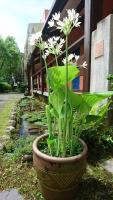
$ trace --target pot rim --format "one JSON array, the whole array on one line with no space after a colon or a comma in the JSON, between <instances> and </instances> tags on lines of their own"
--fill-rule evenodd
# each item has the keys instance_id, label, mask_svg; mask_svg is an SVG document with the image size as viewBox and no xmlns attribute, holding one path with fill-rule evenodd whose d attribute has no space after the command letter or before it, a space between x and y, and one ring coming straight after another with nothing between
<instances>
[{"instance_id":1,"label":"pot rim","mask_svg":"<svg viewBox=\"0 0 113 200\"><path fill-rule=\"evenodd\" d=\"M79 154L75 156L67 157L60 157L50 156L41 152L38 148L37 145L39 141L43 138L47 137L48 135L48 133L44 134L40 136L39 136L34 140L33 145L33 150L35 154L35 155L39 155L37 156L44 160L46 160L53 163L54 162L60 163L64 163L65 161L65 163L72 162L76 160L76 161L79 160L87 154L88 149L86 143L81 139L79 139L83 146L83 151Z\"/></svg>"}]
</instances>

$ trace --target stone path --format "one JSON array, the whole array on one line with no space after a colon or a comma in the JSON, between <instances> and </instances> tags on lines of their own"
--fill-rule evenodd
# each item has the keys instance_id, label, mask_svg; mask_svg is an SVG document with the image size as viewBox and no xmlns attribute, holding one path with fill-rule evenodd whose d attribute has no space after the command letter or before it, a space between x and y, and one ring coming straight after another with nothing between
<instances>
[{"instance_id":1,"label":"stone path","mask_svg":"<svg viewBox=\"0 0 113 200\"><path fill-rule=\"evenodd\" d=\"M17 94L13 93L15 94L11 93L8 93L4 94L0 94L0 112L1 112L6 104L9 100L18 99L24 96L22 95L24 94Z\"/></svg>"},{"instance_id":2,"label":"stone path","mask_svg":"<svg viewBox=\"0 0 113 200\"><path fill-rule=\"evenodd\" d=\"M22 196L20 195L16 189L9 189L11 190L7 190L0 193L0 200L23 200Z\"/></svg>"},{"instance_id":3,"label":"stone path","mask_svg":"<svg viewBox=\"0 0 113 200\"><path fill-rule=\"evenodd\" d=\"M112 173L113 173L113 158L108 160L107 160L101 163L101 167L103 167L107 172Z\"/></svg>"}]
</instances>

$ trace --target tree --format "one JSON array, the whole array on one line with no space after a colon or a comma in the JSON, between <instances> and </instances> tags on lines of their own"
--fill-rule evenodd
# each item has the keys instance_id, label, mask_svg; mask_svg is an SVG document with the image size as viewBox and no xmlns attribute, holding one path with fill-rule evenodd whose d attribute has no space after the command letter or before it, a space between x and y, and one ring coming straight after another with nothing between
<instances>
[{"instance_id":1,"label":"tree","mask_svg":"<svg viewBox=\"0 0 113 200\"><path fill-rule=\"evenodd\" d=\"M21 54L16 42L15 43L15 39L11 36L8 36L4 41L1 36L0 39L0 75L1 79L2 79L8 82L11 82L12 78L12 76L17 77L18 80L18 74L20 74L21 68Z\"/></svg>"}]
</instances>

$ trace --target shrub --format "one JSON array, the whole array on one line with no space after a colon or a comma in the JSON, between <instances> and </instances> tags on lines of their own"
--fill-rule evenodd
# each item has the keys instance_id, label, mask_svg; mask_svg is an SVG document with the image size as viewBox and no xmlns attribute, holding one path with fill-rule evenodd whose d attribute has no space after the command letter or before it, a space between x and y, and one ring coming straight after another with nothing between
<instances>
[{"instance_id":1,"label":"shrub","mask_svg":"<svg viewBox=\"0 0 113 200\"><path fill-rule=\"evenodd\" d=\"M0 92L5 92L13 90L12 89L11 85L6 82L0 82Z\"/></svg>"},{"instance_id":2,"label":"shrub","mask_svg":"<svg viewBox=\"0 0 113 200\"><path fill-rule=\"evenodd\" d=\"M10 155L10 159L15 160L13 161L17 161L21 159L22 157L23 156L27 154L28 155L32 155L32 146L33 142L36 137L37 136L24 137L26 136L22 137L21 137L14 142L13 140L8 142L4 149L4 153L5 151L6 155Z\"/></svg>"},{"instance_id":3,"label":"shrub","mask_svg":"<svg viewBox=\"0 0 113 200\"><path fill-rule=\"evenodd\" d=\"M26 89L26 84L22 82L21 82L19 83L18 83L17 87L17 91L20 92L24 93Z\"/></svg>"}]
</instances>

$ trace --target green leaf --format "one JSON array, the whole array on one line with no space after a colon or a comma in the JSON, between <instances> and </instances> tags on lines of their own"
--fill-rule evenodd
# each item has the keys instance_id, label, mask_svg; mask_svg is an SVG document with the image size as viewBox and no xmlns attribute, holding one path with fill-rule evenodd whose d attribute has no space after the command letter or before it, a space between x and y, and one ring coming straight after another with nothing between
<instances>
[{"instance_id":1,"label":"green leaf","mask_svg":"<svg viewBox=\"0 0 113 200\"><path fill-rule=\"evenodd\" d=\"M47 140L47 144L50 145L54 144L54 143L56 139L54 136L49 136Z\"/></svg>"},{"instance_id":2,"label":"green leaf","mask_svg":"<svg viewBox=\"0 0 113 200\"><path fill-rule=\"evenodd\" d=\"M49 81L51 88L54 89L62 88L62 86L65 86L66 82L66 67L64 66L61 66L57 67L52 67L48 69ZM77 76L79 72L78 68L75 66L68 66L68 82L72 80L77 77Z\"/></svg>"},{"instance_id":3,"label":"green leaf","mask_svg":"<svg viewBox=\"0 0 113 200\"><path fill-rule=\"evenodd\" d=\"M79 94L73 93L73 92L69 90L69 100L71 105L75 108L76 108L76 110L80 112L84 112L88 113L96 103L100 102L105 99L113 95L113 91L111 91L103 93L87 93Z\"/></svg>"},{"instance_id":4,"label":"green leaf","mask_svg":"<svg viewBox=\"0 0 113 200\"><path fill-rule=\"evenodd\" d=\"M56 114L57 112L59 116L61 113L61 111L63 107L64 103L65 95L62 91L63 90L59 89L54 91L50 94L49 100L50 104L52 104L53 107L56 112Z\"/></svg>"}]
</instances>

